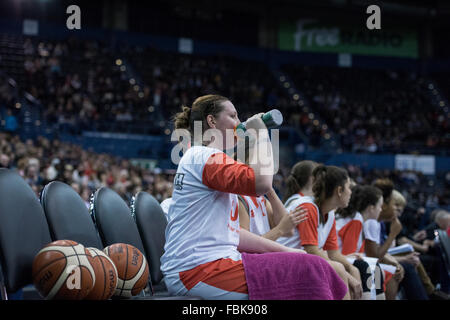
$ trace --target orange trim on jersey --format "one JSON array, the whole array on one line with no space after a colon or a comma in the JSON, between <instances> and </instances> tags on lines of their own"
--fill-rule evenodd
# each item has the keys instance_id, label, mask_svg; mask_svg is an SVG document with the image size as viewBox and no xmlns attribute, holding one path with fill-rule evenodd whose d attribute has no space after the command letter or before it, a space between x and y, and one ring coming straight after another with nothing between
<instances>
[{"instance_id":1,"label":"orange trim on jersey","mask_svg":"<svg viewBox=\"0 0 450 320\"><path fill-rule=\"evenodd\" d=\"M266 209L267 212L267 207L266 200L264 196L262 196L261 201L263 205ZM266 216L266 213L265 215L264 210L265 209L261 208L261 212L263 216Z\"/></svg>"},{"instance_id":2,"label":"orange trim on jersey","mask_svg":"<svg viewBox=\"0 0 450 320\"><path fill-rule=\"evenodd\" d=\"M237 202L233 213L233 209L231 209L230 213L230 217L231 221L236 221L238 218L239 212L238 208L239 208L238 202Z\"/></svg>"},{"instance_id":3,"label":"orange trim on jersey","mask_svg":"<svg viewBox=\"0 0 450 320\"><path fill-rule=\"evenodd\" d=\"M303 197L304 197L304 194L302 192L298 192L299 195Z\"/></svg>"},{"instance_id":4,"label":"orange trim on jersey","mask_svg":"<svg viewBox=\"0 0 450 320\"><path fill-rule=\"evenodd\" d=\"M202 180L203 184L212 189L224 192L252 196L256 196L255 174L253 168L250 167L242 163L237 162L224 153L215 153L210 156L204 167L202 175Z\"/></svg>"},{"instance_id":5,"label":"orange trim on jersey","mask_svg":"<svg viewBox=\"0 0 450 320\"><path fill-rule=\"evenodd\" d=\"M191 290L196 285L201 282L229 292L236 292L248 294L248 290L245 275L244 268L241 260L237 261L227 258L213 261L202 264L190 270L184 271L179 273L180 280L182 281L187 290Z\"/></svg>"},{"instance_id":6,"label":"orange trim on jersey","mask_svg":"<svg viewBox=\"0 0 450 320\"><path fill-rule=\"evenodd\" d=\"M264 210L258 201L258 197L249 196L255 206L257 208L255 209L260 209L262 216L266 216L266 213L265 215ZM262 205L266 206L265 199L264 197L260 197ZM254 212L255 211L251 210L252 211L252 215L250 216L254 217Z\"/></svg>"},{"instance_id":7,"label":"orange trim on jersey","mask_svg":"<svg viewBox=\"0 0 450 320\"><path fill-rule=\"evenodd\" d=\"M250 196L250 198L257 209L258 207L259 209L259 204L256 197L252 196Z\"/></svg>"},{"instance_id":8,"label":"orange trim on jersey","mask_svg":"<svg viewBox=\"0 0 450 320\"><path fill-rule=\"evenodd\" d=\"M303 203L296 208L300 207L300 206L306 210L307 219L301 223L297 226L299 233L302 247L304 245L314 245L318 246L318 213L316 208L313 204L309 203Z\"/></svg>"},{"instance_id":9,"label":"orange trim on jersey","mask_svg":"<svg viewBox=\"0 0 450 320\"><path fill-rule=\"evenodd\" d=\"M337 238L336 225L336 221L334 220L332 227L330 231L327 239L323 247L323 250L327 251L330 250L339 250L339 247Z\"/></svg>"},{"instance_id":10,"label":"orange trim on jersey","mask_svg":"<svg viewBox=\"0 0 450 320\"><path fill-rule=\"evenodd\" d=\"M300 205L306 210L307 220L299 224L297 227L300 235L301 245L319 245L318 240L318 212L315 206L311 203L304 203ZM323 250L338 250L339 246L337 241L336 226L336 221L334 221L331 229L327 239L323 247Z\"/></svg>"},{"instance_id":11,"label":"orange trim on jersey","mask_svg":"<svg viewBox=\"0 0 450 320\"><path fill-rule=\"evenodd\" d=\"M363 239L362 242L361 249L360 247L359 253L365 253L365 239Z\"/></svg>"},{"instance_id":12,"label":"orange trim on jersey","mask_svg":"<svg viewBox=\"0 0 450 320\"><path fill-rule=\"evenodd\" d=\"M253 211L250 207L250 205L246 198L242 195L240 195L239 200L243 201L246 206L247 211L250 211L248 212L247 212L251 218L254 218L255 214L254 216L254 209Z\"/></svg>"},{"instance_id":13,"label":"orange trim on jersey","mask_svg":"<svg viewBox=\"0 0 450 320\"><path fill-rule=\"evenodd\" d=\"M384 275L384 279L383 286L384 292L386 292L386 285L392 278L394 274L391 273L385 270L383 270Z\"/></svg>"},{"instance_id":14,"label":"orange trim on jersey","mask_svg":"<svg viewBox=\"0 0 450 320\"><path fill-rule=\"evenodd\" d=\"M339 231L338 235L341 240L342 244L342 254L347 255L356 252L358 243L361 233L363 226L360 220L351 220Z\"/></svg>"},{"instance_id":15,"label":"orange trim on jersey","mask_svg":"<svg viewBox=\"0 0 450 320\"><path fill-rule=\"evenodd\" d=\"M241 198L244 202L245 201L246 206L247 204L247 208L251 208L250 207L249 203L246 198L245 199L243 195Z\"/></svg>"}]
</instances>

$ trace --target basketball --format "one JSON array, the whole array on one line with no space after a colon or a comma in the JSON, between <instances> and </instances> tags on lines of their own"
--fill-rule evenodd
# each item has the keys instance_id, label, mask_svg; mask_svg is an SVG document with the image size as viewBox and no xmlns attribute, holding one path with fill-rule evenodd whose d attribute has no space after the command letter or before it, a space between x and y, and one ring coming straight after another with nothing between
<instances>
[{"instance_id":1,"label":"basketball","mask_svg":"<svg viewBox=\"0 0 450 320\"><path fill-rule=\"evenodd\" d=\"M90 256L89 251L82 245L74 241L68 240L59 240L50 243L40 250L33 260L32 271L32 276L33 282L37 290L43 298L48 299L75 300L81 300L87 296L94 286L95 282L95 272L89 260Z\"/></svg>"},{"instance_id":2,"label":"basketball","mask_svg":"<svg viewBox=\"0 0 450 320\"><path fill-rule=\"evenodd\" d=\"M93 288L85 298L85 299L90 300L106 300L110 298L114 293L116 288L117 282L117 270L112 260L102 251L96 248L91 247L87 248L91 256L90 261L95 273L95 284Z\"/></svg>"},{"instance_id":3,"label":"basketball","mask_svg":"<svg viewBox=\"0 0 450 320\"><path fill-rule=\"evenodd\" d=\"M117 285L114 296L121 297L129 297L137 295L140 292L147 286L149 275L149 271L148 264L145 257L139 249L129 244L119 243L108 246L103 250L111 259L114 263L117 269L118 277Z\"/></svg>"}]
</instances>

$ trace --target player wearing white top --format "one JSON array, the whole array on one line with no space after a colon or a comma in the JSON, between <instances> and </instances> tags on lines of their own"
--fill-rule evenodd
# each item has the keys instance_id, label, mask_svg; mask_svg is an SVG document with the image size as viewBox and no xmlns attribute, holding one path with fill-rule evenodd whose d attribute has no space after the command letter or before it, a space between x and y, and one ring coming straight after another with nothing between
<instances>
[{"instance_id":1,"label":"player wearing white top","mask_svg":"<svg viewBox=\"0 0 450 320\"><path fill-rule=\"evenodd\" d=\"M263 235L270 231L271 227L270 226L268 214L266 205L266 201L263 196L259 197L239 196L239 202L245 205L246 212L249 217L249 231L255 234L259 235ZM240 222L242 223L241 215L240 217Z\"/></svg>"},{"instance_id":2,"label":"player wearing white top","mask_svg":"<svg viewBox=\"0 0 450 320\"><path fill-rule=\"evenodd\" d=\"M271 188L273 175L262 175L260 171L263 161L273 163L273 158L265 159L259 157L251 150L252 167L238 163L222 152L226 141L226 129L234 129L239 123L236 111L232 103L224 97L211 95L198 98L191 108L184 107L183 111L176 116L175 127L190 129L193 134L194 121L199 120L207 127L221 131L223 139L212 140L207 146L195 146L187 150L180 161L174 181L174 189L168 215L165 252L161 259L161 268L169 291L173 294L192 294L214 299L246 299L248 291L239 251L263 252L276 251L288 251L290 248L282 248L273 243L256 239L256 235L239 230L237 194L256 196L263 194ZM256 136L255 140L259 147L271 149L267 130L259 114L247 120L247 128L261 129L260 135ZM226 276L230 281L219 281L221 276Z\"/></svg>"},{"instance_id":3,"label":"player wearing white top","mask_svg":"<svg viewBox=\"0 0 450 320\"><path fill-rule=\"evenodd\" d=\"M332 211L328 214L328 218L325 224L319 222L319 215L313 216L317 221L318 248L321 249L324 247L325 243L329 237L331 231L335 220L334 217L334 211ZM310 196L305 196L301 193L291 196L285 203L287 211L292 211L298 208L302 208L304 204L308 204L312 206L316 209L316 212L319 212L317 206L314 202L314 198ZM298 229L296 228L292 236L288 237L282 237L277 240L280 243L289 247L302 248L300 235Z\"/></svg>"},{"instance_id":4,"label":"player wearing white top","mask_svg":"<svg viewBox=\"0 0 450 320\"><path fill-rule=\"evenodd\" d=\"M224 155L222 151L212 148L201 146L194 146L187 150L180 162L174 180L174 188L172 196L172 202L168 214L168 224L166 230L166 236L165 253L161 260L161 268L164 273L180 272L191 269L203 263L223 258L229 258L236 261L241 259L240 253L236 249L239 243L239 222L237 218L238 199L235 194L218 191L211 188L214 177L206 176L212 172L208 168L204 170L208 160L212 157L220 157ZM245 178L252 172L250 167L241 166L241 173ZM201 228L203 232L181 232L185 230L197 230ZM222 232L225 225L227 232ZM236 165L230 165L229 168L236 167ZM216 166L210 162L210 166Z\"/></svg>"},{"instance_id":5,"label":"player wearing white top","mask_svg":"<svg viewBox=\"0 0 450 320\"><path fill-rule=\"evenodd\" d=\"M279 240L292 246L303 247L308 253L317 255L327 259L330 264L339 274L349 288L349 295L346 299L360 299L362 294L361 280L358 269L349 263L339 250L336 233L334 211L338 208L346 207L351 195L350 180L346 171L338 167L318 165L311 161L301 161L292 168L291 173L287 180L287 193L285 197L285 204L287 208L301 206L307 210L308 218L304 223L299 224L294 238Z\"/></svg>"},{"instance_id":6,"label":"player wearing white top","mask_svg":"<svg viewBox=\"0 0 450 320\"><path fill-rule=\"evenodd\" d=\"M377 220L381 211L381 206L383 202L381 191L374 187L370 186L363 186L355 185L352 189L352 194L348 207L337 210L336 222L336 226L338 237L339 247L342 253L346 255L357 253L364 253L365 245L366 240L380 244L380 225Z\"/></svg>"},{"instance_id":7,"label":"player wearing white top","mask_svg":"<svg viewBox=\"0 0 450 320\"><path fill-rule=\"evenodd\" d=\"M339 227L338 235L342 245L341 249L343 253L350 257L357 256L372 264L371 260L376 259L378 267L385 272L381 273L377 270L374 276L377 292L377 299L384 298L381 294L382 291L386 293L386 298L389 299L395 298L398 284L395 284L396 280L392 281L392 274L395 273L395 266L390 265L379 262L380 258L371 254L371 248L378 248L380 243L380 224L378 220L382 209L383 197L382 191L373 186L354 186L352 195L349 206L346 208L339 210L337 220ZM368 254L366 255L368 247L369 249ZM363 241L361 245L361 238Z\"/></svg>"},{"instance_id":8,"label":"player wearing white top","mask_svg":"<svg viewBox=\"0 0 450 320\"><path fill-rule=\"evenodd\" d=\"M240 226L254 233L271 240L276 240L281 237L292 235L297 225L307 219L304 208L298 208L289 213L284 206L273 188L266 194L268 198L260 197L239 196L239 212Z\"/></svg>"},{"instance_id":9,"label":"player wearing white top","mask_svg":"<svg viewBox=\"0 0 450 320\"><path fill-rule=\"evenodd\" d=\"M345 255L356 252L363 252L363 235L362 228L363 230L364 221L362 215L357 211L354 217L348 217L342 218L338 215L336 218L336 229L338 236L338 242L340 251ZM350 239L353 241L347 243L345 248L342 246L344 245L343 240L345 232L353 232L359 236Z\"/></svg>"},{"instance_id":10,"label":"player wearing white top","mask_svg":"<svg viewBox=\"0 0 450 320\"><path fill-rule=\"evenodd\" d=\"M214 136L207 145L192 147L184 154L179 164L174 180L174 189L168 215L165 252L161 258L161 267L166 285L170 293L176 295L193 295L211 299L247 299L249 294L240 252L261 253L282 251L291 253L294 260L304 251L286 247L239 228L238 203L237 194L258 197L271 190L273 175L261 170L263 166L273 166L273 159L268 132L259 114L247 119L246 128L259 130L259 135L253 135L255 146L271 152L260 155L254 148L249 149L250 166L235 161L220 150L226 149L226 130L235 128L239 122L235 108L228 99L213 94L196 98L191 108L183 107L183 111L175 115L175 128L187 129L193 135L194 121L201 121L204 126L202 133L208 128L217 129L223 136ZM343 285L334 274L331 282L326 284L330 291ZM309 259L309 255L301 254L301 260L316 263L317 259ZM264 273L269 273L278 271L266 269ZM327 272L335 273L331 268ZM325 279L320 279L322 286ZM259 255L263 260L265 255Z\"/></svg>"},{"instance_id":11,"label":"player wearing white top","mask_svg":"<svg viewBox=\"0 0 450 320\"><path fill-rule=\"evenodd\" d=\"M336 226L338 238L339 248L342 254L346 256L349 261L359 269L363 282L363 294L366 299L381 300L385 300L384 289L384 282L379 263L377 258L367 257L364 252L365 239L371 241L379 238L379 233L377 234L377 226L379 232L379 223L376 220L381 210L381 205L378 198L381 194L376 195L376 191L373 187L356 185L352 187L352 194L348 207L337 210L336 221ZM362 215L359 211L361 204L365 205Z\"/></svg>"}]
</instances>

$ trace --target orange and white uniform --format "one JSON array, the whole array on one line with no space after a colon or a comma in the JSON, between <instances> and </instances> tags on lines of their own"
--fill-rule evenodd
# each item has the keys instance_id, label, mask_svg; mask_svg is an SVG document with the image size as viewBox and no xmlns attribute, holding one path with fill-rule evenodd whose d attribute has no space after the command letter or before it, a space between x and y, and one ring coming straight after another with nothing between
<instances>
[{"instance_id":1,"label":"orange and white uniform","mask_svg":"<svg viewBox=\"0 0 450 320\"><path fill-rule=\"evenodd\" d=\"M239 242L238 194L256 196L255 187L255 175L253 169L246 165L235 161L220 150L203 146L195 146L188 149L180 161L174 180L174 188L172 196L172 201L168 214L168 223L165 233L166 239L165 252L161 258L161 268L169 292L176 295L193 295L202 296L209 299L248 299L248 292L240 253L237 249Z\"/></svg>"},{"instance_id":2,"label":"orange and white uniform","mask_svg":"<svg viewBox=\"0 0 450 320\"><path fill-rule=\"evenodd\" d=\"M365 245L365 239L370 240L378 244L380 243L380 225L378 221L374 219L369 219L365 221L360 213L358 211L353 218L349 217L345 218L336 218L336 226L338 237L339 248L344 255L358 252L360 253L364 253Z\"/></svg>"},{"instance_id":3,"label":"orange and white uniform","mask_svg":"<svg viewBox=\"0 0 450 320\"><path fill-rule=\"evenodd\" d=\"M248 208L249 220L249 231L253 233L261 236L265 234L271 230L267 212L266 201L263 195L259 197L245 196L240 196L244 201L247 208Z\"/></svg>"},{"instance_id":4,"label":"orange and white uniform","mask_svg":"<svg viewBox=\"0 0 450 320\"><path fill-rule=\"evenodd\" d=\"M338 235L339 248L344 256L355 252L364 253L364 260L368 261L375 258L365 258L365 239L370 240L378 244L380 243L380 225L378 221L374 219L367 219L365 222L360 212L357 212L353 218L349 217L345 218L337 218L336 223ZM386 284L392 277L395 272L395 267L386 264L378 263L379 266L383 272L384 276L383 282L383 291L385 291ZM374 281L378 281L377 279L378 275L374 273Z\"/></svg>"},{"instance_id":5,"label":"orange and white uniform","mask_svg":"<svg viewBox=\"0 0 450 320\"><path fill-rule=\"evenodd\" d=\"M364 250L363 227L364 221L362 216L358 211L353 218L349 217L336 219L336 228L338 236L338 240L339 248L342 254L345 255L358 252L363 254Z\"/></svg>"},{"instance_id":6,"label":"orange and white uniform","mask_svg":"<svg viewBox=\"0 0 450 320\"><path fill-rule=\"evenodd\" d=\"M284 245L296 248L303 248L304 245L315 245L324 250L338 250L339 247L337 242L335 217L334 210L326 214L324 223L320 223L319 210L317 206L314 202L314 198L299 193L294 195L287 200L285 204L287 211L291 212L300 206L306 209L307 216L307 220L297 225L297 226L292 237L283 237L278 239L277 241Z\"/></svg>"}]
</instances>

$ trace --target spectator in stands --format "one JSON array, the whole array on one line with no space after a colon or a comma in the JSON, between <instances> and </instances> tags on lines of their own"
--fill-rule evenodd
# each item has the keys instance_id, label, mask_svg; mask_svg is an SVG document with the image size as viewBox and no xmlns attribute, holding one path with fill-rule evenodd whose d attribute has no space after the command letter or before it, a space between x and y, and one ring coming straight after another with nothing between
<instances>
[{"instance_id":1,"label":"spectator in stands","mask_svg":"<svg viewBox=\"0 0 450 320\"><path fill-rule=\"evenodd\" d=\"M424 94L427 89L422 85L426 82L408 73L392 72L380 70L366 70L355 68L348 68L286 65L281 68L293 79L295 85L299 88L310 104L336 133L340 135L342 149L357 152L378 152L425 149L431 151L445 147L448 141L444 133L447 126L444 114L437 115L433 108L427 109L422 107L430 103ZM405 116L403 112L405 106L412 111ZM381 132L376 129L382 126L385 130ZM425 147L428 140L431 147Z\"/></svg>"},{"instance_id":2,"label":"spectator in stands","mask_svg":"<svg viewBox=\"0 0 450 320\"><path fill-rule=\"evenodd\" d=\"M435 235L434 231L437 229L446 230L447 230L450 225L450 212L449 212L445 210L436 210L432 221L424 230L426 235L426 239L434 239ZM419 237L419 235L417 235L418 240L421 240L422 237Z\"/></svg>"},{"instance_id":3,"label":"spectator in stands","mask_svg":"<svg viewBox=\"0 0 450 320\"><path fill-rule=\"evenodd\" d=\"M119 131L123 130L144 133L162 133L170 115L174 112L179 104L188 101L201 94L224 92L243 108L243 115L252 114L262 104L277 106L283 113L289 124L298 127L309 139L310 146L319 147L329 131L318 125L310 116L307 100L339 137L344 150L371 152L424 148L429 141L429 152L446 144L444 134L447 124L444 117L422 107L427 104L420 79L396 72L370 71L354 68L343 69L316 67L283 66L303 92L306 99L292 99L289 93L280 88L264 63L248 61L222 56L208 57L160 51L156 49L125 46L116 47L97 41L84 41L72 38L61 42L38 39L26 39L24 47L25 58L26 90L39 99L45 107L44 112L47 123L76 134L82 129L108 130ZM143 79L144 86L130 75L122 60L116 61L118 55L124 56L140 74ZM412 109L405 119L402 113L404 105ZM375 129L381 126L387 128L382 134ZM406 123L405 130L399 130L399 123ZM379 116L381 108L389 117ZM133 120L132 126L125 123ZM161 116L155 117L155 110Z\"/></svg>"},{"instance_id":4,"label":"spectator in stands","mask_svg":"<svg viewBox=\"0 0 450 320\"><path fill-rule=\"evenodd\" d=\"M404 261L411 262L416 268L417 272L428 295L432 299L441 299L448 300L449 296L445 293L441 291L436 289L425 268L421 261L422 260L421 256L429 250L429 245L434 246L434 242L432 243L427 242L423 245L418 244L410 240L405 237L404 236L398 244L407 243L411 244L415 251L408 253L393 255L400 262ZM394 211L396 215L399 219L406 205L406 200L402 194L398 191L394 190L392 194L393 199L395 208ZM440 255L438 256L428 258L433 259L435 264L443 264L443 262ZM443 268L438 268L439 271ZM441 275L438 277L441 278Z\"/></svg>"},{"instance_id":5,"label":"spectator in stands","mask_svg":"<svg viewBox=\"0 0 450 320\"><path fill-rule=\"evenodd\" d=\"M9 156L5 153L0 153L0 167L3 168L9 168L10 164L10 160Z\"/></svg>"},{"instance_id":6,"label":"spectator in stands","mask_svg":"<svg viewBox=\"0 0 450 320\"><path fill-rule=\"evenodd\" d=\"M12 134L16 132L18 128L19 127L17 118L16 117L12 112L12 110L8 109L7 112L7 114L5 118L5 126L4 128L6 132L12 133Z\"/></svg>"},{"instance_id":7,"label":"spectator in stands","mask_svg":"<svg viewBox=\"0 0 450 320\"><path fill-rule=\"evenodd\" d=\"M6 133L0 133L0 166L7 166L18 171L28 182L38 195L46 183L55 180L63 181L74 187L87 202L89 194L104 185L117 191L115 183L121 179L121 173L129 172L127 185L128 187L122 195L126 201L139 190L147 191L157 198L164 199L170 196L172 185L172 176L161 172L157 173L141 169L110 155L93 153L83 150L78 146L61 142L57 140L50 141L42 137L38 137L34 142L30 140L23 144L18 136L12 136Z\"/></svg>"},{"instance_id":8,"label":"spectator in stands","mask_svg":"<svg viewBox=\"0 0 450 320\"><path fill-rule=\"evenodd\" d=\"M442 250L444 250L439 243L435 243L436 236L435 231L438 229L445 230L446 227L448 233L450 214L447 210L437 209L432 212L430 217L432 222L423 229L419 231L409 238L415 242L423 245L427 244L428 249L427 254L420 256L421 260L432 279L434 283L441 283L441 289L448 294L450 293L450 278L442 257Z\"/></svg>"}]
</instances>

